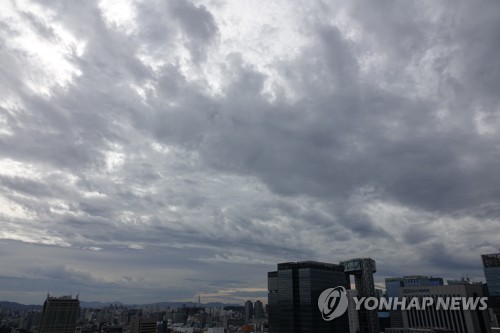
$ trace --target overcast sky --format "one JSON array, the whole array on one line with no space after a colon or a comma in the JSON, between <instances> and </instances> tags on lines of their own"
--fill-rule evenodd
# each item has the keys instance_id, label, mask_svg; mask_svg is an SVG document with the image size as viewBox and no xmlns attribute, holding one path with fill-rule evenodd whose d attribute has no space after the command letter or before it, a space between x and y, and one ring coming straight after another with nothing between
<instances>
[{"instance_id":1,"label":"overcast sky","mask_svg":"<svg viewBox=\"0 0 500 333\"><path fill-rule=\"evenodd\" d=\"M474 280L484 280L479 254L499 251L500 239L500 1L242 1L216 0L120 1L2 1L0 15L0 299L41 304L48 290L56 296L80 292L80 300L138 303L161 301L192 301L198 293L204 301L242 302L247 299L267 299L267 273L283 261L315 260L335 262L356 257L372 257L378 264L377 283L389 276L423 274L455 279L466 273Z\"/></svg>"}]
</instances>

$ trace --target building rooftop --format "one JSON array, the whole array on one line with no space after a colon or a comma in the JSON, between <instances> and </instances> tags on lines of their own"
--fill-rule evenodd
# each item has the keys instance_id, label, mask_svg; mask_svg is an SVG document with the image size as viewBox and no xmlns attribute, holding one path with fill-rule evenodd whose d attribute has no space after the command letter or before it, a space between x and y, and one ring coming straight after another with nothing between
<instances>
[{"instance_id":1,"label":"building rooftop","mask_svg":"<svg viewBox=\"0 0 500 333\"><path fill-rule=\"evenodd\" d=\"M500 267L500 253L493 253L491 254L485 254L481 255L483 263L483 267L486 268L496 267Z\"/></svg>"}]
</instances>

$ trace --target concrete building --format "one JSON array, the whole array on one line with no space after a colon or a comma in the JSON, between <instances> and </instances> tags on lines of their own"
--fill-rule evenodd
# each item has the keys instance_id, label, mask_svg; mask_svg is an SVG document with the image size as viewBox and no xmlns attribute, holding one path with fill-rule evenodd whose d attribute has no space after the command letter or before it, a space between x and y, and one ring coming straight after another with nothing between
<instances>
[{"instance_id":1,"label":"concrete building","mask_svg":"<svg viewBox=\"0 0 500 333\"><path fill-rule=\"evenodd\" d=\"M422 275L411 275L407 276L388 278L385 279L386 293L388 297L397 297L399 294L399 288L403 287L420 286L444 285L444 281L443 278L437 277L430 277Z\"/></svg>"},{"instance_id":2,"label":"concrete building","mask_svg":"<svg viewBox=\"0 0 500 333\"><path fill-rule=\"evenodd\" d=\"M262 302L259 300L257 300L254 304L254 318L257 320L261 320L264 316L264 310Z\"/></svg>"},{"instance_id":3,"label":"concrete building","mask_svg":"<svg viewBox=\"0 0 500 333\"><path fill-rule=\"evenodd\" d=\"M245 318L245 322L246 324L250 323L253 318L253 303L251 300L247 300L245 303L245 312L244 314Z\"/></svg>"},{"instance_id":4,"label":"concrete building","mask_svg":"<svg viewBox=\"0 0 500 333\"><path fill-rule=\"evenodd\" d=\"M430 277L422 275L408 275L408 276L388 278L385 279L386 292L386 296L391 298L398 297L400 292L400 288L404 287L408 287L435 286L444 285L444 281L443 278L437 277ZM402 314L400 310L389 310L390 318L390 323L391 327L403 327L403 319Z\"/></svg>"},{"instance_id":5,"label":"concrete building","mask_svg":"<svg viewBox=\"0 0 500 333\"><path fill-rule=\"evenodd\" d=\"M19 328L28 331L37 331L41 321L42 313L39 311L30 311L26 313L25 313L22 318L19 325Z\"/></svg>"},{"instance_id":6,"label":"concrete building","mask_svg":"<svg viewBox=\"0 0 500 333\"><path fill-rule=\"evenodd\" d=\"M433 328L441 328L451 330L456 333L488 333L489 317L487 310L464 310L438 309L434 306L420 310L414 309L402 311L403 319L403 328ZM414 298L433 297L435 304L437 301L437 297L475 297L484 297L482 285L476 284L467 284L463 285L450 285L436 286L414 287L404 287L400 288L399 298L405 297L408 303Z\"/></svg>"},{"instance_id":7,"label":"concrete building","mask_svg":"<svg viewBox=\"0 0 500 333\"><path fill-rule=\"evenodd\" d=\"M77 321L80 315L80 304L78 297L74 298L70 296L54 297L47 295L47 299L45 301L43 307L39 333L74 333L77 325Z\"/></svg>"}]
</instances>

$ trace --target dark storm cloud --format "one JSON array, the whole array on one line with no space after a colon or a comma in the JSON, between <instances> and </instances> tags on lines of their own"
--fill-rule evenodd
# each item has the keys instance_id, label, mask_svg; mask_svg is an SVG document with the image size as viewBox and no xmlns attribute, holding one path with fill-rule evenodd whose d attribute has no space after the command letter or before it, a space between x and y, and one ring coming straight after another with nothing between
<instances>
[{"instance_id":1,"label":"dark storm cloud","mask_svg":"<svg viewBox=\"0 0 500 333\"><path fill-rule=\"evenodd\" d=\"M198 7L187 1L175 0L168 3L172 11L172 16L177 19L180 25L187 36L186 44L195 62L205 59L206 45L209 44L214 38L218 31L217 26L211 13L203 5Z\"/></svg>"},{"instance_id":2,"label":"dark storm cloud","mask_svg":"<svg viewBox=\"0 0 500 333\"><path fill-rule=\"evenodd\" d=\"M1 80L0 127L0 217L0 238L24 242L7 244L21 250L10 273L1 278L14 289L23 289L11 279L14 275L41 292L60 283L68 290L83 285L88 296L124 301L120 290L130 290L128 296L143 300L188 299L203 291L215 298L265 297L259 290L265 287L265 272L274 269L276 262L315 259L335 262L358 256L372 256L377 260L380 274L453 274L467 269L480 278L479 253L493 251L500 239L489 231L498 227L500 186L498 150L499 100L495 88L500 85L497 3L451 5L415 2L375 4L366 0L320 8L313 4L293 18L300 33L276 41L268 40L282 29L276 19L252 28L252 38L231 26L234 18L223 17L224 6L179 1L131 3L130 16L122 20L105 2L59 2L38 5L49 11L42 15L30 7L14 8L0 28ZM44 253L55 261L47 268L29 263ZM270 46L280 42L293 45L293 54L278 53ZM256 46L255 36L271 45L263 51ZM16 37L28 35L37 43L25 44ZM43 52L59 58L60 64L52 64ZM69 43L61 28L79 42ZM466 249L475 249L462 258L457 255ZM32 282L32 274L40 278L40 285ZM177 286L163 281L183 281ZM242 10L231 15L246 15Z\"/></svg>"},{"instance_id":3,"label":"dark storm cloud","mask_svg":"<svg viewBox=\"0 0 500 333\"><path fill-rule=\"evenodd\" d=\"M359 82L359 74L353 60L356 56L349 42L342 39L335 28L320 31L314 57L285 65L294 70L304 83L298 85L306 99L292 106L257 99L249 103L242 103L245 99L259 94L264 79L258 72L240 63L232 63L232 72L237 74L225 99L217 101L218 105L212 108L190 103L169 113L161 113L158 123L170 126L176 124L182 126L176 131L167 131L165 140L175 140L177 131L190 136L181 138L183 142L193 140L198 143L203 157L214 167L229 171L255 174L274 190L284 194L306 193L324 198L350 195L358 186L374 185L382 189L384 196L418 208L446 213L468 206L472 209L483 202L493 202L498 195L499 179L493 172L498 166L498 159L487 153L495 151L495 141L478 135L473 126L475 114L474 109L449 109L452 114L457 113L457 117L449 120L457 123L448 128L447 121L439 119L438 113L455 95L438 94L437 98L444 98L444 102L432 98L401 95L399 91L393 93L377 87L377 82ZM404 28L401 37L418 45L422 36L417 32L406 36ZM413 51L422 55L429 47L424 45ZM480 164L467 165L465 159L481 160ZM404 50L395 50L398 59L405 59ZM190 96L190 90L182 90L182 96ZM322 80L317 79L319 69ZM234 90L245 94L233 94ZM466 190L478 187L478 191Z\"/></svg>"},{"instance_id":4,"label":"dark storm cloud","mask_svg":"<svg viewBox=\"0 0 500 333\"><path fill-rule=\"evenodd\" d=\"M465 258L456 253L451 253L443 244L439 243L432 243L428 251L424 252L422 256L424 260L434 267L439 267L443 273L447 271L452 271L467 272L477 270L481 267L481 263L477 260L468 260L468 258Z\"/></svg>"},{"instance_id":5,"label":"dark storm cloud","mask_svg":"<svg viewBox=\"0 0 500 333\"><path fill-rule=\"evenodd\" d=\"M20 177L0 177L0 185L9 190L35 196L40 197L50 196L50 188L46 184L39 182L34 181L30 179L24 179Z\"/></svg>"},{"instance_id":6,"label":"dark storm cloud","mask_svg":"<svg viewBox=\"0 0 500 333\"><path fill-rule=\"evenodd\" d=\"M431 234L430 230L427 230L421 227L410 226L405 232L404 237L406 242L410 244L416 244L427 241L428 240L432 238L432 234Z\"/></svg>"}]
</instances>

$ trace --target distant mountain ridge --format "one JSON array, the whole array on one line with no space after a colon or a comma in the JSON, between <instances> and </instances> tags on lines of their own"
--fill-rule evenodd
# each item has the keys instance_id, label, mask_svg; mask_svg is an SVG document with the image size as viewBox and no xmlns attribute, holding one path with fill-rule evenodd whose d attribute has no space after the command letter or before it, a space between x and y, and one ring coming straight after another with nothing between
<instances>
[{"instance_id":1,"label":"distant mountain ridge","mask_svg":"<svg viewBox=\"0 0 500 333\"><path fill-rule=\"evenodd\" d=\"M119 302L110 302L80 301L80 306L83 308L101 308L108 307L112 305L116 305L128 307L132 308L137 307L137 308L157 306L176 308L183 306L190 307L198 306L198 303L190 302L160 302L144 304L126 304ZM42 310L43 306L42 304L38 305L33 304L27 305L14 302L6 301L0 301L0 307L15 310ZM241 304L213 302L207 303L201 303L200 306L203 307L223 307L232 306L241 307Z\"/></svg>"},{"instance_id":2,"label":"distant mountain ridge","mask_svg":"<svg viewBox=\"0 0 500 333\"><path fill-rule=\"evenodd\" d=\"M37 305L33 304L27 305L14 302L6 301L0 301L0 308L6 308L14 310L39 310L41 311L43 307L42 305Z\"/></svg>"},{"instance_id":3,"label":"distant mountain ridge","mask_svg":"<svg viewBox=\"0 0 500 333\"><path fill-rule=\"evenodd\" d=\"M81 301L80 303L82 308L99 308L108 307L111 305L119 305L132 308L137 307L137 308L158 306L176 308L184 306L189 307L193 307L198 306L198 303L192 302L159 302L143 304L126 304L119 302L89 302ZM208 303L201 303L200 306L203 307L219 307L234 306L238 307L243 305L239 304L230 303L214 302L210 302Z\"/></svg>"}]
</instances>

